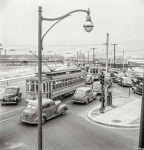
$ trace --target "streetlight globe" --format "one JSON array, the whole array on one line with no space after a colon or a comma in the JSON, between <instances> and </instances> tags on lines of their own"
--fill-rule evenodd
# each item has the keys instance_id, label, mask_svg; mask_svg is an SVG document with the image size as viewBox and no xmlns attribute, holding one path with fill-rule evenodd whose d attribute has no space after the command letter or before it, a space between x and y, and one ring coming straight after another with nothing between
<instances>
[{"instance_id":1,"label":"streetlight globe","mask_svg":"<svg viewBox=\"0 0 144 150\"><path fill-rule=\"evenodd\" d=\"M85 22L84 26L83 26L86 32L91 32L94 26L91 20L91 16L88 14L86 18L86 22Z\"/></svg>"}]
</instances>

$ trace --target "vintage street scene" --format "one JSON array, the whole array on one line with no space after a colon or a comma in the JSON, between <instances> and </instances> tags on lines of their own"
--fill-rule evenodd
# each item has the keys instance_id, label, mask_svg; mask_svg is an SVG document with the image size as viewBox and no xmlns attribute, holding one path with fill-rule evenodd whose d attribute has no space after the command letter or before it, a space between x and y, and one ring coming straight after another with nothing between
<instances>
[{"instance_id":1,"label":"vintage street scene","mask_svg":"<svg viewBox=\"0 0 144 150\"><path fill-rule=\"evenodd\" d=\"M144 150L144 53L144 0L138 0L58 0L0 0L0 150Z\"/></svg>"}]
</instances>

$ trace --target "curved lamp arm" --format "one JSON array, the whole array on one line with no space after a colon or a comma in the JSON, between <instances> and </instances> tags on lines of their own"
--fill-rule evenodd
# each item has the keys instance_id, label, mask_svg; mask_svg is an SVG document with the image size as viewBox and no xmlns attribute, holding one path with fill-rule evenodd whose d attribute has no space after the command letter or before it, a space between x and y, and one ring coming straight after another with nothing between
<instances>
[{"instance_id":1,"label":"curved lamp arm","mask_svg":"<svg viewBox=\"0 0 144 150\"><path fill-rule=\"evenodd\" d=\"M68 13L60 17L56 18L43 18L42 16L42 20L53 21L65 18L66 17L73 13L78 12L85 12L89 15L90 14L90 10L88 9L89 10L84 10L78 9L80 10L75 10Z\"/></svg>"}]
</instances>

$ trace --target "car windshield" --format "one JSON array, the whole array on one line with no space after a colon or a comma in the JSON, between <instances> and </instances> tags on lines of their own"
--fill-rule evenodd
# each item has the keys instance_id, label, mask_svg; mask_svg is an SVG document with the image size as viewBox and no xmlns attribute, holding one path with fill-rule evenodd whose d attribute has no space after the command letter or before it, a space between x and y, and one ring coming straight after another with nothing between
<instances>
[{"instance_id":1,"label":"car windshield","mask_svg":"<svg viewBox=\"0 0 144 150\"><path fill-rule=\"evenodd\" d=\"M34 110L36 107L37 106L29 104L28 103L27 108L30 109Z\"/></svg>"},{"instance_id":2,"label":"car windshield","mask_svg":"<svg viewBox=\"0 0 144 150\"><path fill-rule=\"evenodd\" d=\"M131 82L131 79L129 78L125 78L124 81L129 82Z\"/></svg>"},{"instance_id":3,"label":"car windshield","mask_svg":"<svg viewBox=\"0 0 144 150\"><path fill-rule=\"evenodd\" d=\"M74 95L84 95L85 94L84 91L78 90L77 89Z\"/></svg>"},{"instance_id":4,"label":"car windshield","mask_svg":"<svg viewBox=\"0 0 144 150\"><path fill-rule=\"evenodd\" d=\"M5 93L16 93L17 91L17 89L15 88L7 88L5 91Z\"/></svg>"}]
</instances>

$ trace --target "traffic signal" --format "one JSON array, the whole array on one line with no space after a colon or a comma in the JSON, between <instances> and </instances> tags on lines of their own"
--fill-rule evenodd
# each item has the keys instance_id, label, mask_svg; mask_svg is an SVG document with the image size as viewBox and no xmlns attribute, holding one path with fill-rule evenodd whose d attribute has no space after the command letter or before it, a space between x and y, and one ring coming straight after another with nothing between
<instances>
[{"instance_id":1,"label":"traffic signal","mask_svg":"<svg viewBox=\"0 0 144 150\"><path fill-rule=\"evenodd\" d=\"M100 80L100 84L104 84L104 76L105 78L104 74L101 74L99 78Z\"/></svg>"}]
</instances>

